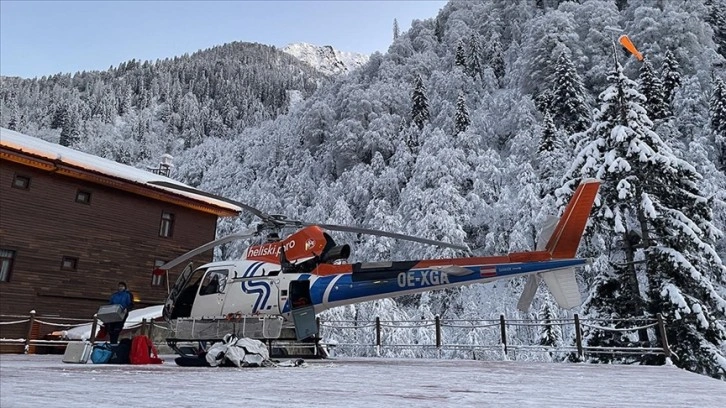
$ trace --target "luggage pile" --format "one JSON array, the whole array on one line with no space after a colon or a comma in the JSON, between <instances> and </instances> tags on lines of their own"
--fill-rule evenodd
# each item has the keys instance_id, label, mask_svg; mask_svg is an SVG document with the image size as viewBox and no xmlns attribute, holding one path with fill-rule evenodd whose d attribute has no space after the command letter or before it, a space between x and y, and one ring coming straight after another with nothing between
<instances>
[{"instance_id":1,"label":"luggage pile","mask_svg":"<svg viewBox=\"0 0 726 408\"><path fill-rule=\"evenodd\" d=\"M103 343L94 345L86 341L69 343L64 353L63 362L68 363L76 363L85 364L90 359L95 364L159 364L164 363L162 359L158 357L158 353L152 341L146 335L138 335L131 339L125 338L120 340L118 344Z\"/></svg>"}]
</instances>

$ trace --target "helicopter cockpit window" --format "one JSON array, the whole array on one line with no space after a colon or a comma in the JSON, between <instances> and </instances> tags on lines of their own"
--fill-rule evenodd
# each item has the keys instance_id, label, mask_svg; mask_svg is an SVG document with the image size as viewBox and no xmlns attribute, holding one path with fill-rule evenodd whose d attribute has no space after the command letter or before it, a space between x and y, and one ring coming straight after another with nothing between
<instances>
[{"instance_id":1,"label":"helicopter cockpit window","mask_svg":"<svg viewBox=\"0 0 726 408\"><path fill-rule=\"evenodd\" d=\"M228 270L212 270L205 275L203 280L200 285L200 295L207 295L219 293L223 293L227 282Z\"/></svg>"}]
</instances>

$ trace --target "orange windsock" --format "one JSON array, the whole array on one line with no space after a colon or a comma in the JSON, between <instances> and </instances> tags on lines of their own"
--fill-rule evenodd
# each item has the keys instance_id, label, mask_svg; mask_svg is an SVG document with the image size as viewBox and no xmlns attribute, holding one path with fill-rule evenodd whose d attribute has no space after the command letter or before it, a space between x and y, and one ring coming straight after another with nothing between
<instances>
[{"instance_id":1,"label":"orange windsock","mask_svg":"<svg viewBox=\"0 0 726 408\"><path fill-rule=\"evenodd\" d=\"M644 60L642 55L637 49L629 38L628 36L623 34L619 38L619 43L638 59L640 61Z\"/></svg>"}]
</instances>

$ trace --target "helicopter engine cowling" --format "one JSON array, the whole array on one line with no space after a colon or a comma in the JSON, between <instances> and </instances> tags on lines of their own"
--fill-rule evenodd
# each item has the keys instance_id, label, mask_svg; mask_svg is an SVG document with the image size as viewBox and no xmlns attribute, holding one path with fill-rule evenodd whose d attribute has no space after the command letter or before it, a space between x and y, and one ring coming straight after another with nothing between
<instances>
[{"instance_id":1,"label":"helicopter engine cowling","mask_svg":"<svg viewBox=\"0 0 726 408\"><path fill-rule=\"evenodd\" d=\"M322 255L321 260L324 263L329 263L341 259L346 259L350 256L351 248L347 243L343 245L338 245L331 248Z\"/></svg>"}]
</instances>

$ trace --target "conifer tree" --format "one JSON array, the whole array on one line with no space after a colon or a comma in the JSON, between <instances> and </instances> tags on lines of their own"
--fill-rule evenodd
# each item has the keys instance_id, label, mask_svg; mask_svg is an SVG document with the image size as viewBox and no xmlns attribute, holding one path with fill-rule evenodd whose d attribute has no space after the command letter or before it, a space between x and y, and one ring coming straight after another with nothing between
<instances>
[{"instance_id":1,"label":"conifer tree","mask_svg":"<svg viewBox=\"0 0 726 408\"><path fill-rule=\"evenodd\" d=\"M545 109L543 120L543 128L537 152L537 167L542 187L541 196L543 197L554 192L560 181L562 165L562 143L559 139L559 133L549 112Z\"/></svg>"},{"instance_id":2,"label":"conifer tree","mask_svg":"<svg viewBox=\"0 0 726 408\"><path fill-rule=\"evenodd\" d=\"M17 131L19 126L19 109L17 103L13 97L10 102L10 108L9 106L10 116L7 126L8 129Z\"/></svg>"},{"instance_id":3,"label":"conifer tree","mask_svg":"<svg viewBox=\"0 0 726 408\"><path fill-rule=\"evenodd\" d=\"M555 69L552 93L551 113L556 124L567 132L574 133L583 131L588 128L590 121L590 108L586 101L583 83L580 77L566 52L562 52L559 56Z\"/></svg>"},{"instance_id":4,"label":"conifer tree","mask_svg":"<svg viewBox=\"0 0 726 408\"><path fill-rule=\"evenodd\" d=\"M601 106L592 125L585 133L578 153L566 178L570 181L558 191L559 195L571 192L580 179L593 177L602 180L599 202L593 217L595 228L602 234L601 241L618 243L607 256L612 267L599 273L583 309L590 318L630 318L653 317L660 313L666 321L668 342L675 355L674 363L681 368L726 380L726 361L723 348L726 344L726 329L720 321L726 317L726 302L715 287L726 278L726 268L714 248L714 242L723 236L714 225L709 202L699 190L698 183L701 177L693 166L675 156L670 148L652 129L653 125L642 106L646 98L637 91L635 82L627 78L620 65L608 78L610 85L601 95ZM591 329L586 337L589 345L610 346L633 340L618 334ZM660 345L659 334L653 340L645 330L638 330L638 341L652 341ZM599 359L622 358L618 356L606 356ZM642 362L649 362L641 357L634 357Z\"/></svg>"},{"instance_id":5,"label":"conifer tree","mask_svg":"<svg viewBox=\"0 0 726 408\"><path fill-rule=\"evenodd\" d=\"M435 22L434 34L437 40L440 44L443 40L444 34L444 24L440 15L436 17Z\"/></svg>"},{"instance_id":6,"label":"conifer tree","mask_svg":"<svg viewBox=\"0 0 726 408\"><path fill-rule=\"evenodd\" d=\"M470 76L474 78L481 77L482 70L481 55L481 46L479 40L478 35L472 34L469 41L469 52L467 58L467 72Z\"/></svg>"},{"instance_id":7,"label":"conifer tree","mask_svg":"<svg viewBox=\"0 0 726 408\"><path fill-rule=\"evenodd\" d=\"M539 319L542 326L540 333L539 344L544 346L555 347L559 345L562 339L562 334L560 326L556 323L552 323L557 320L557 309L550 296L547 295L539 313Z\"/></svg>"},{"instance_id":8,"label":"conifer tree","mask_svg":"<svg viewBox=\"0 0 726 408\"><path fill-rule=\"evenodd\" d=\"M416 76L412 98L412 108L411 112L412 120L417 126L419 129L423 129L424 125L429 119L429 109L425 86L420 75Z\"/></svg>"},{"instance_id":9,"label":"conifer tree","mask_svg":"<svg viewBox=\"0 0 726 408\"><path fill-rule=\"evenodd\" d=\"M714 32L713 39L717 46L717 51L726 59L726 4L722 1L707 1L706 5L709 9L709 11L707 20Z\"/></svg>"},{"instance_id":10,"label":"conifer tree","mask_svg":"<svg viewBox=\"0 0 726 408\"><path fill-rule=\"evenodd\" d=\"M726 171L726 85L721 78L714 79L714 89L710 101L710 119L711 129L714 135L718 158L718 164L721 170Z\"/></svg>"},{"instance_id":11,"label":"conifer tree","mask_svg":"<svg viewBox=\"0 0 726 408\"><path fill-rule=\"evenodd\" d=\"M492 45L489 63L493 71L496 78L501 81L505 74L505 66L502 49L501 43L498 38L493 40Z\"/></svg>"},{"instance_id":12,"label":"conifer tree","mask_svg":"<svg viewBox=\"0 0 726 408\"><path fill-rule=\"evenodd\" d=\"M550 113L546 110L544 113L544 126L538 149L538 153L547 152L551 152L555 150L556 146L556 127Z\"/></svg>"},{"instance_id":13,"label":"conifer tree","mask_svg":"<svg viewBox=\"0 0 726 408\"><path fill-rule=\"evenodd\" d=\"M399 26L397 21L398 20L394 18L393 25L393 40L395 41L399 36Z\"/></svg>"},{"instance_id":14,"label":"conifer tree","mask_svg":"<svg viewBox=\"0 0 726 408\"><path fill-rule=\"evenodd\" d=\"M457 45L455 56L455 65L463 68L464 70L466 67L466 58L465 53L464 44L463 40L460 40Z\"/></svg>"},{"instance_id":15,"label":"conifer tree","mask_svg":"<svg viewBox=\"0 0 726 408\"><path fill-rule=\"evenodd\" d=\"M466 131L470 123L469 113L466 106L466 100L463 92L461 90L458 95L456 107L455 124L455 132L457 135L462 132Z\"/></svg>"},{"instance_id":16,"label":"conifer tree","mask_svg":"<svg viewBox=\"0 0 726 408\"><path fill-rule=\"evenodd\" d=\"M651 120L662 119L670 115L669 109L668 105L664 102L663 87L661 81L654 73L652 65L646 58L641 65L640 72L640 91L646 98L646 102L644 106L648 115Z\"/></svg>"},{"instance_id":17,"label":"conifer tree","mask_svg":"<svg viewBox=\"0 0 726 408\"><path fill-rule=\"evenodd\" d=\"M681 78L680 67L672 51L667 50L665 54L662 70L662 77L664 101L670 107L673 101L673 97L677 88L681 85Z\"/></svg>"}]
</instances>

